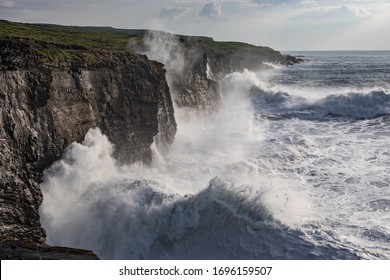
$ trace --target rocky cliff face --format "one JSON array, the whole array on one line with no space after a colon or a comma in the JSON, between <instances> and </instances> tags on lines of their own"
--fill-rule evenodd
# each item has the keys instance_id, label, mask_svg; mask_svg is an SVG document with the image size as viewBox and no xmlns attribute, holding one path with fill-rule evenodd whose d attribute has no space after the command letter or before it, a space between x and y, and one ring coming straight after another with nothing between
<instances>
[{"instance_id":1,"label":"rocky cliff face","mask_svg":"<svg viewBox=\"0 0 390 280\"><path fill-rule=\"evenodd\" d=\"M147 55L151 59L165 63L150 61L147 57L129 52L113 51L90 51L86 47L17 39L0 38L0 256L8 258L81 258L94 258L94 254L61 248L49 248L44 245L45 233L40 224L38 210L42 200L40 186L43 170L60 158L65 148L74 141L81 141L90 128L99 127L115 146L115 155L119 162L128 163L140 160L147 163L151 161L151 145L154 140L159 145L169 145L174 139L176 127L171 96L177 106L203 110L211 110L219 107L221 96L218 82L227 74L245 69L256 70L265 67L264 61L284 65L299 62L290 57L285 57L269 48L248 47L244 45L222 44L206 38L153 34L141 43L139 39L129 47ZM17 240L23 243L14 243L9 240ZM38 254L45 251L44 255Z\"/></svg>"},{"instance_id":2,"label":"rocky cliff face","mask_svg":"<svg viewBox=\"0 0 390 280\"><path fill-rule=\"evenodd\" d=\"M253 71L258 71L269 67L267 63L283 65L289 65L301 62L293 56L284 56L279 52L267 47L258 47L244 43L228 42L216 42L212 38L204 37L199 37L181 36L163 32L150 32L146 33L143 41L135 40L130 40L128 47L132 50L139 53L146 54L149 58L163 63L167 72L167 76L173 99L178 107L186 107L201 110L209 110L217 108L220 103L221 97L219 83L226 75L235 72L241 72L245 69Z\"/></svg>"},{"instance_id":3,"label":"rocky cliff face","mask_svg":"<svg viewBox=\"0 0 390 280\"><path fill-rule=\"evenodd\" d=\"M179 107L184 107L201 110L209 110L214 109L218 106L220 99L220 92L218 82L208 77L207 72L207 56L203 51L190 45L185 45L179 40L179 36L164 32L151 31L144 34L143 40L138 38L129 41L128 48L134 52L147 55L148 58L163 63L171 93L174 103Z\"/></svg>"},{"instance_id":4,"label":"rocky cliff face","mask_svg":"<svg viewBox=\"0 0 390 280\"><path fill-rule=\"evenodd\" d=\"M50 61L44 59L31 49L31 45L37 43L24 40L8 39L0 39L0 202L0 239L14 239L43 243L46 235L40 225L38 209L42 201L40 185L43 170L60 157L65 147L74 141L81 141L90 128L99 127L115 146L115 155L122 162L132 162L140 160L148 163L151 159L151 145L155 137L161 142L172 143L176 129L172 104L163 66L159 63L150 61L146 57L126 52L89 52L86 56Z\"/></svg>"},{"instance_id":5,"label":"rocky cliff face","mask_svg":"<svg viewBox=\"0 0 390 280\"><path fill-rule=\"evenodd\" d=\"M254 72L263 70L269 67L268 63L285 66L301 62L294 57L290 56L284 56L279 52L266 47L265 49L262 54L252 50L234 50L220 51L209 48L203 48L203 50L207 55L207 61L210 74L210 78L219 81L223 79L227 75L234 72L241 72L247 69Z\"/></svg>"},{"instance_id":6,"label":"rocky cliff face","mask_svg":"<svg viewBox=\"0 0 390 280\"><path fill-rule=\"evenodd\" d=\"M183 48L183 52L182 55L185 62L182 68L180 69L175 68L167 70L167 75L173 98L178 107L187 107L199 110L212 110L217 108L221 100L221 95L218 80L214 79L208 75L208 58L205 52L193 48Z\"/></svg>"}]
</instances>

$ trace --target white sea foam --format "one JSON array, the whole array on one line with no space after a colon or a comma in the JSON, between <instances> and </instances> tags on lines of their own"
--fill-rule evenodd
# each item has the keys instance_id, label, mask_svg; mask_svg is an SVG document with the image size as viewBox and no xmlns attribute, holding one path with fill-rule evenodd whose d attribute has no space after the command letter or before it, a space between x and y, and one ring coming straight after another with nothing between
<instances>
[{"instance_id":1,"label":"white sea foam","mask_svg":"<svg viewBox=\"0 0 390 280\"><path fill-rule=\"evenodd\" d=\"M197 232L201 227L213 225L200 225L198 219L207 219L202 209L213 207L213 202L228 210L225 215L243 219L243 223L253 223L262 219L268 219L293 225L302 222L309 211L309 204L303 192L294 187L298 182L297 178L272 179L259 175L258 167L251 154L264 138L261 128L253 124L253 115L250 94L251 85L259 82L253 73L247 72L229 75L221 84L224 95L222 109L212 114L203 114L194 111L178 110L176 114L178 125L178 131L175 141L168 151L159 151L154 147L155 158L149 168L139 163L129 166L118 166L112 156L113 147L104 135L97 129L90 130L82 144L73 143L65 150L63 158L46 171L43 185L44 201L41 208L41 221L47 232L49 244L80 247L94 249L102 258L150 258L158 256L154 246L161 245L161 238L172 240L187 239L184 235L189 232ZM216 255L233 257L217 246L214 254L200 253L185 257L200 258ZM215 228L212 238L216 238L219 229ZM175 254L171 252L164 257L175 258ZM196 245L187 243L183 248ZM245 249L239 255L244 256ZM218 241L210 239L211 243ZM274 246L285 246L280 244Z\"/></svg>"},{"instance_id":2,"label":"white sea foam","mask_svg":"<svg viewBox=\"0 0 390 280\"><path fill-rule=\"evenodd\" d=\"M356 91L352 89L334 93L329 88L326 95L322 96L318 95L315 89L311 89L301 90L300 95L296 95L294 91L282 91L272 87L252 87L253 98L253 102L258 105L257 108L261 110L266 114L271 114L286 117L296 117L310 119L322 119L326 117L341 117L357 119L368 119L390 114L390 93L385 89L371 89ZM316 96L315 98L310 96Z\"/></svg>"},{"instance_id":3,"label":"white sea foam","mask_svg":"<svg viewBox=\"0 0 390 280\"><path fill-rule=\"evenodd\" d=\"M273 85L273 76L283 69L271 69L268 74L247 72L230 74L221 83L223 95L221 110L208 114L180 108L175 111L178 127L175 141L168 150L159 151L157 147L152 146L154 157L150 168L138 163L128 166L119 166L112 157L113 145L97 130L91 130L82 144L74 143L67 148L62 159L45 172L43 187L44 200L41 209L41 221L48 234L48 244L88 248L94 250L100 257L110 259L207 258L233 259L268 258L319 259L389 258L390 252L387 245L390 239L390 212L389 181L390 151L388 146L389 128L389 89L340 87L318 88L293 85Z\"/></svg>"}]
</instances>

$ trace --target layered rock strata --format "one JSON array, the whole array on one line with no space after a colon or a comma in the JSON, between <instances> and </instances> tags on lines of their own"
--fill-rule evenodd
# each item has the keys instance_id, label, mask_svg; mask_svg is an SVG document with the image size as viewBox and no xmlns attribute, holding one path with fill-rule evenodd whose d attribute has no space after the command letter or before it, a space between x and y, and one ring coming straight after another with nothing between
<instances>
[{"instance_id":1,"label":"layered rock strata","mask_svg":"<svg viewBox=\"0 0 390 280\"><path fill-rule=\"evenodd\" d=\"M167 72L167 76L173 99L178 107L186 107L199 110L211 110L215 109L219 106L221 98L219 83L226 75L235 72L241 72L245 69L253 71L258 71L269 67L269 63L286 66L301 62L301 60L289 55L283 55L279 52L267 47L258 47L244 43L230 42L217 42L208 37L186 36L175 35L164 32L150 32L145 34L144 40L130 40L128 48L138 53L146 54L149 58L163 63Z\"/></svg>"},{"instance_id":2,"label":"layered rock strata","mask_svg":"<svg viewBox=\"0 0 390 280\"><path fill-rule=\"evenodd\" d=\"M54 248L44 245L45 233L40 224L38 210L42 200L40 185L44 169L60 158L65 148L74 141L81 142L90 128L99 127L115 146L115 156L120 163L131 163L139 160L149 164L151 160L151 144L155 141L159 146L172 144L176 130L172 99L180 107L202 110L213 110L219 106L221 98L218 82L227 74L246 69L255 71L267 67L267 63L287 65L298 62L295 58L282 55L271 49L230 43L219 45L210 38L168 35L169 44L155 45L151 37L146 44L138 39L128 47L162 63L151 61L145 56L130 52L110 51L90 51L86 47L74 45L61 45L24 39L0 38L0 258L96 258L92 253L58 247ZM160 57L154 55L162 51L167 55Z\"/></svg>"},{"instance_id":3,"label":"layered rock strata","mask_svg":"<svg viewBox=\"0 0 390 280\"><path fill-rule=\"evenodd\" d=\"M65 148L74 141L81 141L90 128L99 127L115 146L115 155L119 162L129 163L140 160L147 163L151 161L151 145L155 137L168 144L172 142L176 131L172 102L162 64L148 60L146 57L127 52L89 52L83 56L55 61L47 61L33 50L33 45L40 43L25 40L9 39L0 39L0 203L0 239L24 240L30 242L43 243L46 235L40 225L38 209L42 201L41 183L43 170L60 158Z\"/></svg>"}]
</instances>

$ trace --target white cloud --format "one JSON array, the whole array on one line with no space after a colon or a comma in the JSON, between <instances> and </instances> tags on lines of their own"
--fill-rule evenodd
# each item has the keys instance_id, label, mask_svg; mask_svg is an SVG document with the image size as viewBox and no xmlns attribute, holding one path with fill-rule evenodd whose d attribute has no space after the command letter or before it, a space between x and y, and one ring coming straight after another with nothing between
<instances>
[{"instance_id":1,"label":"white cloud","mask_svg":"<svg viewBox=\"0 0 390 280\"><path fill-rule=\"evenodd\" d=\"M84 25L111 26L121 28L139 28L165 30L173 33L210 36L218 40L244 41L258 45L267 45L276 49L315 49L340 48L344 49L353 48L366 49L373 48L390 49L390 38L387 34L390 29L389 15L390 11L390 0L248 0L127 0L114 0L110 1L96 0L59 0L55 1L47 0L0 0L0 18L13 21L30 22L43 22L70 25ZM2 8L13 5L8 8Z\"/></svg>"},{"instance_id":2,"label":"white cloud","mask_svg":"<svg viewBox=\"0 0 390 280\"><path fill-rule=\"evenodd\" d=\"M285 5L294 4L302 2L302 0L252 0L252 2L261 6L278 6Z\"/></svg>"},{"instance_id":3,"label":"white cloud","mask_svg":"<svg viewBox=\"0 0 390 280\"><path fill-rule=\"evenodd\" d=\"M199 12L199 16L206 17L213 19L215 19L223 16L222 8L221 4L217 2L212 2L214 3L209 3L203 6L203 7L200 13Z\"/></svg>"},{"instance_id":4,"label":"white cloud","mask_svg":"<svg viewBox=\"0 0 390 280\"><path fill-rule=\"evenodd\" d=\"M13 7L14 5L14 1L12 0L0 0L0 7L7 7L5 8Z\"/></svg>"},{"instance_id":5,"label":"white cloud","mask_svg":"<svg viewBox=\"0 0 390 280\"><path fill-rule=\"evenodd\" d=\"M171 8L173 7L169 7L167 8L163 8L163 10L159 13L160 18L172 20L173 18L173 20L181 18L182 16L191 10L190 8L186 7L179 7Z\"/></svg>"},{"instance_id":6,"label":"white cloud","mask_svg":"<svg viewBox=\"0 0 390 280\"><path fill-rule=\"evenodd\" d=\"M353 6L341 5L343 6L325 6L319 7L312 9L304 11L293 15L288 19L298 21L303 23L307 23L308 19L311 23L318 24L341 24L339 23L348 24L353 24L371 15L369 11L365 9Z\"/></svg>"}]
</instances>

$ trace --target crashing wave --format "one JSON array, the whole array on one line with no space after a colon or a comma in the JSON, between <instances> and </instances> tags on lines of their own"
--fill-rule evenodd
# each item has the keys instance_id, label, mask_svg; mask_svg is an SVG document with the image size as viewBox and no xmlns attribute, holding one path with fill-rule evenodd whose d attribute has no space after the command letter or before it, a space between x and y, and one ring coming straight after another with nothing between
<instances>
[{"instance_id":1,"label":"crashing wave","mask_svg":"<svg viewBox=\"0 0 390 280\"><path fill-rule=\"evenodd\" d=\"M292 95L286 92L269 89L265 90L255 86L252 90L253 104L262 111L259 114L267 116L278 116L282 119L296 117L301 119L322 120L328 118L349 118L357 120L370 119L385 116L390 114L390 94L387 90L381 89L374 89L367 92L351 92L343 94L331 94L319 99L313 101L297 96Z\"/></svg>"},{"instance_id":2,"label":"crashing wave","mask_svg":"<svg viewBox=\"0 0 390 280\"><path fill-rule=\"evenodd\" d=\"M338 238L334 232L313 222L304 192L295 191L293 179L288 175L296 176L294 172L284 174L287 178L273 178L274 182L265 175L266 171L277 172L276 168L262 168L268 164L260 165L261 159L249 156L262 145L263 134L260 129L252 124L253 113L283 118L319 119L332 113L355 119L389 111L389 94L384 90L338 95L329 95L314 101L287 91L270 89L253 73L245 71L227 76L221 84L224 93L223 107L212 115L199 117L189 112L176 110L179 130L171 149L161 154L159 161L154 161L150 168L137 164L130 166L118 166L112 156L113 146L99 130L90 130L82 144L74 143L67 148L62 159L45 172L43 187L44 200L41 209L41 222L48 234L47 242L51 244L92 249L102 258L107 259L356 259L362 257L363 248ZM299 146L301 150L288 149L288 154L278 153L270 153L269 158L282 168L286 168L286 163L294 163L306 156L307 142L300 137L294 138L289 135L285 142L291 146ZM369 236L378 236L376 231Z\"/></svg>"},{"instance_id":3,"label":"crashing wave","mask_svg":"<svg viewBox=\"0 0 390 280\"><path fill-rule=\"evenodd\" d=\"M103 259L333 259L358 259L358 255L349 249L317 244L307 241L302 231L292 229L275 220L263 202L263 192L256 191L249 186L236 186L229 181L213 178L206 189L193 196L184 196L166 193L158 182L147 179L127 179L102 183L91 183L79 197L64 208L58 200L56 210L49 213L48 205L43 205L42 220L45 227L50 233L50 243L60 245L74 246L92 249Z\"/></svg>"}]
</instances>

